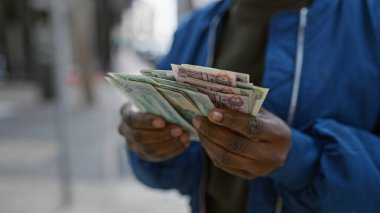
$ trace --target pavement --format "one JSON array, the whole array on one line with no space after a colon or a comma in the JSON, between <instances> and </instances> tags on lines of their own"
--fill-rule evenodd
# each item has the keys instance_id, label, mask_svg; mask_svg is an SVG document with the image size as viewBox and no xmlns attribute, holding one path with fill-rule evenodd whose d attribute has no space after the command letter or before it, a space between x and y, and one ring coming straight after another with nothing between
<instances>
[{"instance_id":1,"label":"pavement","mask_svg":"<svg viewBox=\"0 0 380 213\"><path fill-rule=\"evenodd\" d=\"M182 213L189 212L188 199L175 191L162 191L149 188L136 181L128 164L123 139L117 134L117 128L119 121L119 109L125 100L123 96L110 86L101 78L97 78L94 83L95 103L90 105L83 102L81 84L68 84L67 88L69 92L69 146L68 150L70 171L63 174L70 175L72 182L63 186L60 178L62 173L58 160L62 150L62 144L57 139L57 113L56 106L52 103L47 103L40 100L38 89L34 84L27 82L0 83L0 213L7 213L95 213L99 212L156 213ZM128 49L122 49L115 57L113 70L134 73L139 69L150 67L133 52ZM62 200L63 191L69 192L70 201L63 206Z\"/></svg>"}]
</instances>

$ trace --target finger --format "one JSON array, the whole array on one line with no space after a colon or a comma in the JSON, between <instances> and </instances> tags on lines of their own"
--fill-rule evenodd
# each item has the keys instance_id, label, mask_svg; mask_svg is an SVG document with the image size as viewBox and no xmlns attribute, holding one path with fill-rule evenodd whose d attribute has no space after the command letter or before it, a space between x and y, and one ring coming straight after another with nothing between
<instances>
[{"instance_id":1,"label":"finger","mask_svg":"<svg viewBox=\"0 0 380 213\"><path fill-rule=\"evenodd\" d=\"M267 139L270 135L266 127L266 123L261 116L260 112L257 116L254 116L235 111L228 110L222 109L214 109L209 112L208 116L209 120L217 124L228 128L232 130L240 133L249 138L256 139L258 138Z\"/></svg>"},{"instance_id":2,"label":"finger","mask_svg":"<svg viewBox=\"0 0 380 213\"><path fill-rule=\"evenodd\" d=\"M221 166L218 162L213 159L211 159L215 167L219 168L228 173L233 175L238 176L244 179L250 180L255 178L256 176L253 174L247 171L239 169L231 168L232 167Z\"/></svg>"},{"instance_id":3,"label":"finger","mask_svg":"<svg viewBox=\"0 0 380 213\"><path fill-rule=\"evenodd\" d=\"M215 143L211 140L204 136L200 136L202 145L205 149L211 158L221 167L231 168L245 171L249 174L256 176L264 176L267 174L264 165L261 165L261 162L257 161L258 160L248 158L244 156L239 155L235 153L230 152L224 148Z\"/></svg>"},{"instance_id":4,"label":"finger","mask_svg":"<svg viewBox=\"0 0 380 213\"><path fill-rule=\"evenodd\" d=\"M267 147L267 145L263 143L259 143L252 141L244 136L227 128L218 125L213 123L206 118L202 117L198 117L200 124L198 130L199 134L205 136L214 143L215 143L231 152L250 158L255 159L261 158L263 152Z\"/></svg>"},{"instance_id":5,"label":"finger","mask_svg":"<svg viewBox=\"0 0 380 213\"><path fill-rule=\"evenodd\" d=\"M120 109L120 115L123 117L132 111L132 106L131 102L128 102L124 104Z\"/></svg>"},{"instance_id":6,"label":"finger","mask_svg":"<svg viewBox=\"0 0 380 213\"><path fill-rule=\"evenodd\" d=\"M126 114L123 118L126 124L132 128L139 129L160 129L164 128L166 124L164 119L163 119L158 116L150 114L136 112L133 112Z\"/></svg>"},{"instance_id":7,"label":"finger","mask_svg":"<svg viewBox=\"0 0 380 213\"><path fill-rule=\"evenodd\" d=\"M122 136L124 136L124 122L121 122L118 128L118 133Z\"/></svg>"},{"instance_id":8,"label":"finger","mask_svg":"<svg viewBox=\"0 0 380 213\"><path fill-rule=\"evenodd\" d=\"M187 133L185 133L179 138L181 143L182 143L186 146L189 146L191 142L190 140L189 133L185 132Z\"/></svg>"},{"instance_id":9,"label":"finger","mask_svg":"<svg viewBox=\"0 0 380 213\"><path fill-rule=\"evenodd\" d=\"M145 154L144 153L144 150L142 146L142 145L137 143L132 140L128 139L126 139L127 148L132 151L133 151L138 154L141 155Z\"/></svg>"},{"instance_id":10,"label":"finger","mask_svg":"<svg viewBox=\"0 0 380 213\"><path fill-rule=\"evenodd\" d=\"M201 144L205 150L206 150L210 157L217 161L219 165L234 168L249 170L251 166L252 162L253 161L249 159L230 152L222 147L216 144L211 140L205 136L200 134Z\"/></svg>"},{"instance_id":11,"label":"finger","mask_svg":"<svg viewBox=\"0 0 380 213\"><path fill-rule=\"evenodd\" d=\"M220 167L220 169L224 170L226 172L240 177L247 180L251 180L255 178L256 176L255 175L243 170L236 169L232 168L224 167Z\"/></svg>"},{"instance_id":12,"label":"finger","mask_svg":"<svg viewBox=\"0 0 380 213\"><path fill-rule=\"evenodd\" d=\"M182 137L183 134L185 134L184 129L183 131L180 127L173 125L166 128L165 128L161 130L149 130L137 129L133 129L126 127L128 136L132 138L137 142L144 144L159 143L173 139Z\"/></svg>"},{"instance_id":13,"label":"finger","mask_svg":"<svg viewBox=\"0 0 380 213\"><path fill-rule=\"evenodd\" d=\"M182 143L177 139L174 139L160 143L150 144L144 145L145 154L150 157L158 160L162 160L166 159L171 158L180 154L190 145L188 144Z\"/></svg>"},{"instance_id":14,"label":"finger","mask_svg":"<svg viewBox=\"0 0 380 213\"><path fill-rule=\"evenodd\" d=\"M155 162L162 160L162 159L157 157L156 155L157 154L152 151L154 151L153 149L149 149L140 143L135 142L132 140L126 140L128 149L136 153L140 159L142 159L146 161Z\"/></svg>"}]
</instances>

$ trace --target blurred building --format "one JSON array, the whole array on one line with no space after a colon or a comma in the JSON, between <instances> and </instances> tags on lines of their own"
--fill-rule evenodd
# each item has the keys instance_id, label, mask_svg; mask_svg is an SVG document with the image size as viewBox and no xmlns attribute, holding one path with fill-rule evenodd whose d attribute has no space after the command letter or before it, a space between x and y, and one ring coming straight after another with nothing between
<instances>
[{"instance_id":1,"label":"blurred building","mask_svg":"<svg viewBox=\"0 0 380 213\"><path fill-rule=\"evenodd\" d=\"M54 91L52 84L52 45L50 0L1 0L0 5L0 44L0 79L15 80L19 79L30 80L37 82L41 89L44 98L48 99L53 97ZM69 9L68 17L71 28L71 35L73 58L74 63L73 72L75 71L86 77L92 72L102 70L109 70L111 61L111 36L113 28L119 24L122 12L131 5L132 0L98 0L94 1L90 0L70 0L65 2Z\"/></svg>"},{"instance_id":2,"label":"blurred building","mask_svg":"<svg viewBox=\"0 0 380 213\"><path fill-rule=\"evenodd\" d=\"M171 38L179 20L191 10L213 0L94 0L67 0L66 3L69 9L68 17L71 31L71 42L74 66L72 71L84 76L85 89L90 90L90 83L86 81L93 72L110 70L113 50L115 45L126 44L141 54L145 58L153 62L161 57L169 49ZM16 79L33 80L39 84L44 98L48 99L54 97L54 90L52 84L52 45L50 0L0 0L0 79ZM115 27L122 23L119 29ZM87 91L87 97L92 95Z\"/></svg>"},{"instance_id":3,"label":"blurred building","mask_svg":"<svg viewBox=\"0 0 380 213\"><path fill-rule=\"evenodd\" d=\"M125 141L117 134L117 127L120 121L118 110L126 100L100 77L92 75L105 71L136 72L140 69L152 67L153 63L165 54L170 46L172 35L180 19L194 9L212 0L60 0L68 6L65 15L69 31L68 47L71 55L67 79L62 79L66 97L67 131L58 128L57 119L59 113L55 104L51 102L42 102L40 97L50 98L54 97L53 64L53 39L50 3L54 0L0 0L0 198L0 212L55 212L59 213L108 212L155 212L160 213L189 212L186 198L175 191L158 191L144 186L134 179L128 164L125 149ZM72 203L64 209L60 208L65 192L72 195ZM67 149L63 148L62 141L56 135L63 132L67 132ZM66 155L67 170L62 169L61 163L64 151ZM63 176L73 176L72 181L63 183ZM91 99L96 100L89 104L82 104Z\"/></svg>"}]
</instances>

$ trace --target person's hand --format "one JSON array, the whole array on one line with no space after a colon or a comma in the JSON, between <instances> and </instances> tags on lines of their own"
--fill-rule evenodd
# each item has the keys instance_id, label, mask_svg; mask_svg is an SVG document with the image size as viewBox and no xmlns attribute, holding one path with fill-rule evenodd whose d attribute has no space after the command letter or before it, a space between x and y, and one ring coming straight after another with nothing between
<instances>
[{"instance_id":1,"label":"person's hand","mask_svg":"<svg viewBox=\"0 0 380 213\"><path fill-rule=\"evenodd\" d=\"M125 137L128 148L137 153L141 159L153 162L160 162L174 157L185 151L190 146L189 134L176 125L168 125L164 119L154 115L135 112L130 105L126 104L121 109L122 122L119 127L119 133Z\"/></svg>"},{"instance_id":2,"label":"person's hand","mask_svg":"<svg viewBox=\"0 0 380 213\"><path fill-rule=\"evenodd\" d=\"M288 126L279 118L265 110L261 110L257 116L253 116L238 112L220 109L215 109L209 112L208 117L197 117L193 120L193 124L198 131L202 145L215 166L220 168L227 172L246 179L252 179L259 176L265 176L269 174L277 168L282 166L285 162L291 141L291 132Z\"/></svg>"}]
</instances>

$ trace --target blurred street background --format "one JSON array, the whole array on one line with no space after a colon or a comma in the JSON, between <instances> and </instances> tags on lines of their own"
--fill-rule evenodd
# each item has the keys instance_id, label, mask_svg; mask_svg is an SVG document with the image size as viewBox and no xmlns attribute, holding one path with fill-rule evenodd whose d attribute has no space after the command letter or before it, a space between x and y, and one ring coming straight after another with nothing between
<instances>
[{"instance_id":1,"label":"blurred street background","mask_svg":"<svg viewBox=\"0 0 380 213\"><path fill-rule=\"evenodd\" d=\"M0 0L0 213L35 213L66 212L95 213L99 212L158 213L174 213L189 212L188 200L174 191L163 191L150 189L137 181L128 165L124 142L117 132L118 125L120 121L119 110L126 99L104 81L105 72L116 72L137 73L141 69L153 68L155 62L167 52L170 45L173 33L179 21L189 12L213 0L18 0Z\"/></svg>"}]
</instances>

